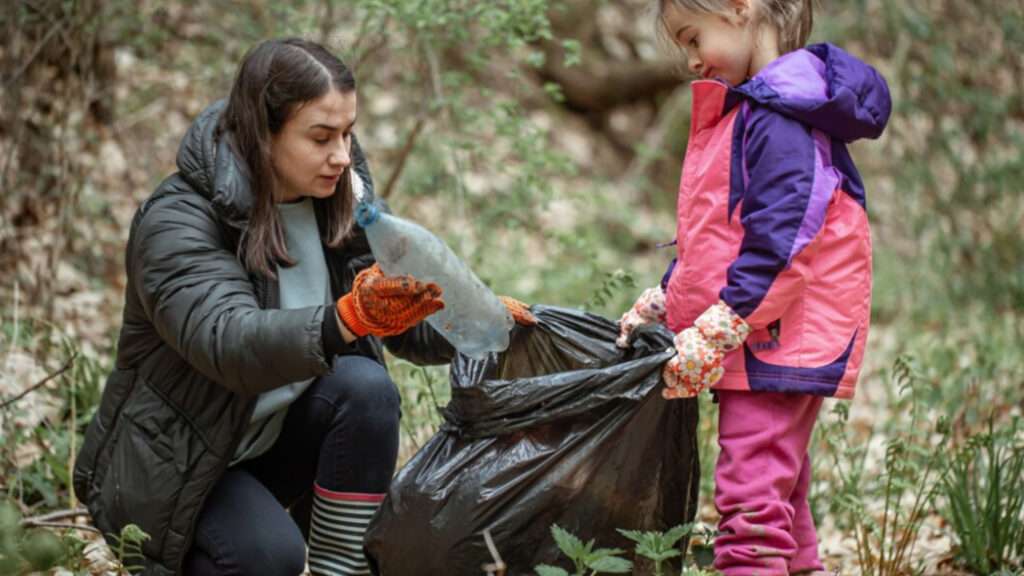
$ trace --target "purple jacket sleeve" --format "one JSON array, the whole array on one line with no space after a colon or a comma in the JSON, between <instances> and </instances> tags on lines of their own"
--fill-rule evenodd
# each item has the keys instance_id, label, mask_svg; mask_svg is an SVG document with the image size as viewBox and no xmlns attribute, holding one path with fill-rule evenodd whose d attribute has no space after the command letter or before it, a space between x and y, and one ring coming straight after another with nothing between
<instances>
[{"instance_id":1,"label":"purple jacket sleeve","mask_svg":"<svg viewBox=\"0 0 1024 576\"><path fill-rule=\"evenodd\" d=\"M815 252L815 240L823 225L826 211L836 184L821 167L815 138L826 138L813 133L808 126L765 108L755 107L746 122L746 141L742 153L748 175L742 197L740 216L744 235L737 258L728 269L727 284L720 292L720 298L754 329L763 328L780 317L788 306L801 293L809 273L808 262Z\"/></svg>"}]
</instances>

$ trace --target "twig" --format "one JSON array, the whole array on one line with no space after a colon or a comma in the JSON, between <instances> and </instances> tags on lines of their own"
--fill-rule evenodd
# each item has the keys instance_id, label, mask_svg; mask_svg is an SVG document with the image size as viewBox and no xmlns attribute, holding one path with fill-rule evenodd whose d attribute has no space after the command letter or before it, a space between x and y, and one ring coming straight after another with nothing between
<instances>
[{"instance_id":1,"label":"twig","mask_svg":"<svg viewBox=\"0 0 1024 576\"><path fill-rule=\"evenodd\" d=\"M502 560L490 534L490 529L485 529L483 534L487 547L494 561L490 563L481 566L487 572L487 576L504 576L506 572L507 568L506 564Z\"/></svg>"},{"instance_id":2,"label":"twig","mask_svg":"<svg viewBox=\"0 0 1024 576\"><path fill-rule=\"evenodd\" d=\"M407 436L413 444L415 449L418 451L422 448L416 440L415 431L411 427L411 425L408 421L408 419L400 419L400 421L406 429Z\"/></svg>"},{"instance_id":3,"label":"twig","mask_svg":"<svg viewBox=\"0 0 1024 576\"><path fill-rule=\"evenodd\" d=\"M32 52L23 62L20 68L15 71L4 83L5 87L12 86L31 65L38 56L44 47L48 44L52 37L60 31L63 22L58 22L52 26L42 39L34 48Z\"/></svg>"},{"instance_id":4,"label":"twig","mask_svg":"<svg viewBox=\"0 0 1024 576\"><path fill-rule=\"evenodd\" d=\"M61 510L23 519L21 523L34 522L51 522L88 515L89 513L87 509L83 507Z\"/></svg>"},{"instance_id":5,"label":"twig","mask_svg":"<svg viewBox=\"0 0 1024 576\"><path fill-rule=\"evenodd\" d=\"M76 351L67 361L64 366L57 371L49 375L40 381L13 397L0 403L0 410L5 409L37 389L41 387L51 380L67 371L72 367L75 360L79 352Z\"/></svg>"},{"instance_id":6,"label":"twig","mask_svg":"<svg viewBox=\"0 0 1024 576\"><path fill-rule=\"evenodd\" d=\"M328 37L330 33L332 24L334 23L334 17L333 2L330 0L324 0L322 3L324 13L321 20L320 32L320 44L328 44Z\"/></svg>"},{"instance_id":7,"label":"twig","mask_svg":"<svg viewBox=\"0 0 1024 576\"><path fill-rule=\"evenodd\" d=\"M425 118L421 116L417 120L404 145L400 153L397 164L390 175L383 191L381 197L385 199L389 198L400 176L403 171L407 160L410 155L412 150L419 135L426 123Z\"/></svg>"},{"instance_id":8,"label":"twig","mask_svg":"<svg viewBox=\"0 0 1024 576\"><path fill-rule=\"evenodd\" d=\"M386 45L388 38L386 30L391 18L390 14L385 14L381 21L379 28L379 36L376 42L362 51L362 45L364 40L369 34L368 30L369 26L365 23L370 21L370 18L366 18L357 39L351 48L350 53L354 55L354 60L352 63L352 69L357 72L370 58L375 53Z\"/></svg>"},{"instance_id":9,"label":"twig","mask_svg":"<svg viewBox=\"0 0 1024 576\"><path fill-rule=\"evenodd\" d=\"M88 516L88 510L84 508L74 508L72 509L61 510L33 517L23 519L20 523L21 527L28 528L37 528L39 527L73 529L101 533L101 531L91 525L78 524L67 522L59 522L59 520L84 516Z\"/></svg>"},{"instance_id":10,"label":"twig","mask_svg":"<svg viewBox=\"0 0 1024 576\"><path fill-rule=\"evenodd\" d=\"M441 113L445 116L450 127L456 131L459 127L444 93L443 80L438 57L430 45L424 47L425 54L435 99L442 109ZM457 197L457 215L460 219L464 219L466 188L463 175L468 171L462 169L458 151L455 147L448 147L450 165L449 172L455 181Z\"/></svg>"},{"instance_id":11,"label":"twig","mask_svg":"<svg viewBox=\"0 0 1024 576\"><path fill-rule=\"evenodd\" d=\"M47 528L72 529L92 532L98 534L103 534L100 530L92 526L69 523L46 522L26 523L23 522L21 526L29 528Z\"/></svg>"},{"instance_id":12,"label":"twig","mask_svg":"<svg viewBox=\"0 0 1024 576\"><path fill-rule=\"evenodd\" d=\"M15 278L14 286L13 301L13 332L11 342L6 356L5 363L9 362L19 339L19 310L20 288L19 282Z\"/></svg>"},{"instance_id":13,"label":"twig","mask_svg":"<svg viewBox=\"0 0 1024 576\"><path fill-rule=\"evenodd\" d=\"M424 380L431 398L433 405L434 405L435 415L442 413L442 407L440 406L433 388L432 381L425 367L419 367L420 373Z\"/></svg>"}]
</instances>

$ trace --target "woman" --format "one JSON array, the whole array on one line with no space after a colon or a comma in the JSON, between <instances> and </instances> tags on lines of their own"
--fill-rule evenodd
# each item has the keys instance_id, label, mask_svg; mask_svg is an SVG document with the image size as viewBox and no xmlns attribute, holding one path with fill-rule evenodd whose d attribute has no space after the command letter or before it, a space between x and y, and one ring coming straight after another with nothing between
<instances>
[{"instance_id":1,"label":"woman","mask_svg":"<svg viewBox=\"0 0 1024 576\"><path fill-rule=\"evenodd\" d=\"M89 427L74 472L75 492L88 506L97 527L108 535L133 522L152 537L143 544L145 574L225 574L296 575L304 570L307 536L313 574L368 574L361 538L392 477L398 450L399 397L382 361L382 342L396 355L420 364L448 363L455 350L421 320L443 306L439 287L410 278L386 279L375 265L362 230L353 221L353 184L372 197L372 179L353 132L357 111L355 79L343 63L318 44L296 39L266 41L253 49L242 62L228 101L215 104L201 114L181 142L178 168L139 209L133 221L126 256L128 285L115 369L107 382L99 408ZM519 323L532 322L527 310L513 301L507 304Z\"/></svg>"}]
</instances>

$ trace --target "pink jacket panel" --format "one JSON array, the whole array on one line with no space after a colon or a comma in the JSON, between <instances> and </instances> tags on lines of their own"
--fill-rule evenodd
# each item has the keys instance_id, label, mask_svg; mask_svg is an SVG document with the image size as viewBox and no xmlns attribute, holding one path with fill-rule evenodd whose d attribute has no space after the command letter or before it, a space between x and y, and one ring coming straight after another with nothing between
<instances>
[{"instance_id":1,"label":"pink jacket panel","mask_svg":"<svg viewBox=\"0 0 1024 576\"><path fill-rule=\"evenodd\" d=\"M729 104L729 88L713 80L693 83L693 119L679 192L677 212L677 263L666 288L668 326L676 333L691 325L700 314L721 299L739 312L754 330L743 348L725 356L725 375L715 388L796 392L852 398L869 326L871 282L870 234L863 204L840 187L843 176L832 164L833 141L819 130L806 131L807 166L794 188L809 188L796 216L784 214L794 208L782 202L746 214L744 202L764 202L759 190L744 188L759 185L763 179L743 173L749 166L745 155L749 128L743 105ZM796 234L784 265L772 270L748 266L763 275L750 279L751 273L736 272L744 254L753 254L754 263L761 247L750 239L784 237L787 233ZM749 302L729 302L732 293L754 295ZM769 227L760 236L748 234L747 226ZM788 233L784 223L800 228ZM784 213L779 218L771 210Z\"/></svg>"}]
</instances>

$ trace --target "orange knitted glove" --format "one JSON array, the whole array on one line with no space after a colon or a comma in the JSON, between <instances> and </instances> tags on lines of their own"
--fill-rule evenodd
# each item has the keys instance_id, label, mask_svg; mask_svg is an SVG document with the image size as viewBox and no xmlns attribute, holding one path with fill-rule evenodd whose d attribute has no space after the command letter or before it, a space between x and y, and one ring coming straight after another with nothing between
<instances>
[{"instance_id":1,"label":"orange knitted glove","mask_svg":"<svg viewBox=\"0 0 1024 576\"><path fill-rule=\"evenodd\" d=\"M504 304L506 308L516 323L523 326L532 326L536 325L537 321L536 317L531 313L527 304L508 296L499 296L499 300Z\"/></svg>"},{"instance_id":2,"label":"orange knitted glove","mask_svg":"<svg viewBox=\"0 0 1024 576\"><path fill-rule=\"evenodd\" d=\"M340 317L346 326L354 335L360 337L370 334L380 337L401 334L435 312L444 308L441 289L437 284L420 281L411 276L385 277L378 265L374 265L357 274L351 291L338 300L337 309Z\"/></svg>"}]
</instances>

